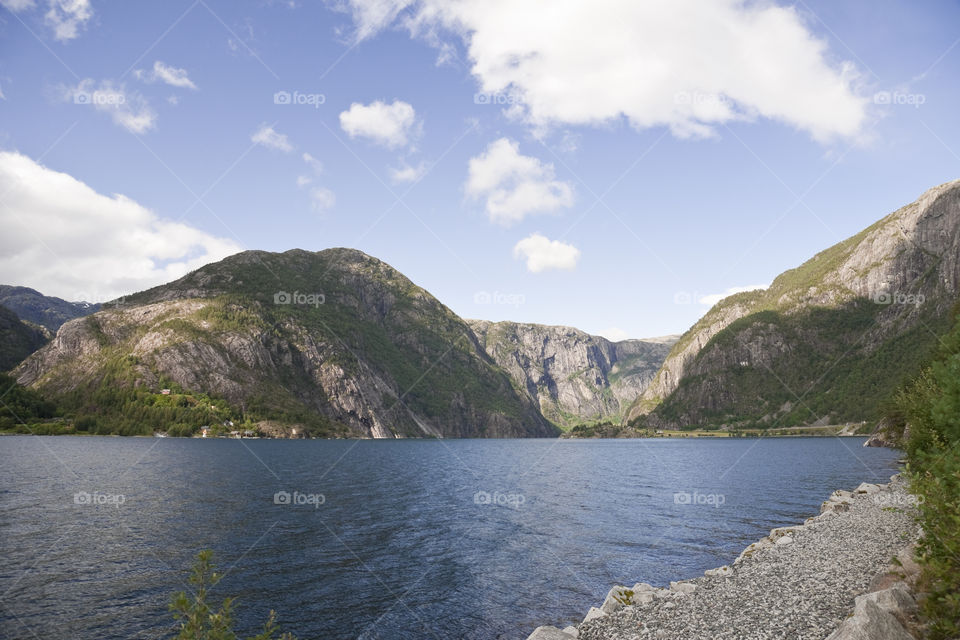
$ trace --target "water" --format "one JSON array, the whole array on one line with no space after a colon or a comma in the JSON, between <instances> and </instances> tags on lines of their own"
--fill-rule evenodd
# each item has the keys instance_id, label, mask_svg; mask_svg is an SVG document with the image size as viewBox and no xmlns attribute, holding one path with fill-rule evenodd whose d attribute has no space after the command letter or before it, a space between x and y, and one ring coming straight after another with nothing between
<instances>
[{"instance_id":1,"label":"water","mask_svg":"<svg viewBox=\"0 0 960 640\"><path fill-rule=\"evenodd\" d=\"M835 488L852 488L862 481L885 482L895 470L896 451L861 447L863 439L601 440L301 441L9 436L0 439L0 638L166 638L175 628L166 606L173 591L186 589L185 573L198 549L212 548L224 576L217 593L239 597L238 630L251 635L274 608L284 629L307 638L524 638L535 626L579 621L590 606L599 604L612 584L645 581L659 586L731 562L745 546L777 526L793 524L818 512L819 503ZM295 492L301 504L275 504L276 492Z\"/></svg>"}]
</instances>

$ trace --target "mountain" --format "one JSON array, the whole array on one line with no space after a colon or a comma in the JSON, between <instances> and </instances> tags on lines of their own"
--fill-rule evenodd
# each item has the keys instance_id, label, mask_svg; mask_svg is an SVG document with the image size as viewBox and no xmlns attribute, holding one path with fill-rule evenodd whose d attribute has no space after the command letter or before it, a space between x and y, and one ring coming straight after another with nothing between
<instances>
[{"instance_id":1,"label":"mountain","mask_svg":"<svg viewBox=\"0 0 960 640\"><path fill-rule=\"evenodd\" d=\"M99 310L101 305L84 302L71 302L55 297L46 296L35 290L27 287L4 285L0 285L0 304L14 312L20 319L44 327L52 332L56 332L62 324L69 320L91 314Z\"/></svg>"},{"instance_id":2,"label":"mountain","mask_svg":"<svg viewBox=\"0 0 960 640\"><path fill-rule=\"evenodd\" d=\"M956 310L960 272L960 180L927 190L918 200L890 214L858 234L822 252L799 267L779 275L768 289L737 294L723 299L678 340L650 386L628 412L627 421L634 426L788 425L877 419L881 403L906 378L917 372L947 328Z\"/></svg>"},{"instance_id":3,"label":"mountain","mask_svg":"<svg viewBox=\"0 0 960 640\"><path fill-rule=\"evenodd\" d=\"M607 419L619 421L629 406L647 387L678 336L645 340L627 340L614 342L568 327L509 322L492 322L480 320L467 320L488 354L538 406L544 417L565 428L586 422Z\"/></svg>"},{"instance_id":4,"label":"mountain","mask_svg":"<svg viewBox=\"0 0 960 640\"><path fill-rule=\"evenodd\" d=\"M7 371L15 366L46 343L50 334L43 328L24 322L12 311L0 304L0 371Z\"/></svg>"},{"instance_id":5,"label":"mountain","mask_svg":"<svg viewBox=\"0 0 960 640\"><path fill-rule=\"evenodd\" d=\"M316 253L294 250L280 254L249 250L199 269L174 282L126 297L121 303L63 325L52 342L14 370L19 383L39 389L76 413L124 434L164 427L168 420L251 420L288 434L296 424L313 435L479 437L555 436L559 432L484 351L470 327L431 295L385 263L352 249L332 249Z\"/></svg>"}]
</instances>

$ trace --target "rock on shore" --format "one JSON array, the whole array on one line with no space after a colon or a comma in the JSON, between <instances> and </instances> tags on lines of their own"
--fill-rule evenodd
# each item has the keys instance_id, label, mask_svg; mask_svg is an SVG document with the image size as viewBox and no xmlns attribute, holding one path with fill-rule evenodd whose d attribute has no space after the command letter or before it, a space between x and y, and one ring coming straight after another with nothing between
<instances>
[{"instance_id":1,"label":"rock on shore","mask_svg":"<svg viewBox=\"0 0 960 640\"><path fill-rule=\"evenodd\" d=\"M747 547L731 565L706 571L702 578L671 583L669 588L659 588L643 583L613 587L600 608L592 608L582 624L561 629L540 626L527 640L712 640L716 639L743 640L845 640L873 638L909 639L910 618L916 607L908 588L888 573L894 556L911 563L905 549L916 540L920 531L913 518L915 501L897 475L888 485L862 484L853 491L835 491L821 507L821 514L800 525L773 529L769 536Z\"/></svg>"}]
</instances>

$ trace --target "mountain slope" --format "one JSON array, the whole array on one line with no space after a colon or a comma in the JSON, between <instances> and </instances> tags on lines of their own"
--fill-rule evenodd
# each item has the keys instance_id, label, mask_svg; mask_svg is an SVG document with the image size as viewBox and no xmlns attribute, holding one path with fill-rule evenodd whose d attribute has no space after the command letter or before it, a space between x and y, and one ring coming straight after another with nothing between
<instances>
[{"instance_id":1,"label":"mountain slope","mask_svg":"<svg viewBox=\"0 0 960 640\"><path fill-rule=\"evenodd\" d=\"M960 273L960 180L927 190L917 201L895 211L862 232L814 256L798 268L782 273L767 290L737 294L720 301L677 342L652 383L630 410L626 419L633 425L668 426L742 424L801 424L827 420L869 420L878 417L878 405L904 377L916 372L948 325L957 300Z\"/></svg>"},{"instance_id":2,"label":"mountain slope","mask_svg":"<svg viewBox=\"0 0 960 640\"><path fill-rule=\"evenodd\" d=\"M486 355L468 326L440 302L388 265L357 250L333 249L316 253L294 250L279 254L250 250L204 267L176 281L126 298L122 304L65 324L50 345L33 355L14 372L20 382L47 392L83 413L129 401L112 393L117 388L139 395L172 386L224 399L234 413L243 412L245 418L301 424L316 434L346 434L371 436L512 437L556 435L557 430L543 418L536 407Z\"/></svg>"},{"instance_id":3,"label":"mountain slope","mask_svg":"<svg viewBox=\"0 0 960 640\"><path fill-rule=\"evenodd\" d=\"M620 419L628 406L646 388L669 351L677 336L648 340L628 340L614 342L568 327L509 322L491 322L480 320L467 320L491 358L512 376L514 381L539 407L542 414L556 424L566 427L601 419Z\"/></svg>"},{"instance_id":4,"label":"mountain slope","mask_svg":"<svg viewBox=\"0 0 960 640\"><path fill-rule=\"evenodd\" d=\"M24 322L12 311L0 304L0 371L7 371L15 366L46 343L48 338L43 329Z\"/></svg>"},{"instance_id":5,"label":"mountain slope","mask_svg":"<svg viewBox=\"0 0 960 640\"><path fill-rule=\"evenodd\" d=\"M72 319L85 316L100 310L100 305L84 302L70 302L56 297L46 296L35 290L27 287L4 285L0 285L0 305L4 306L14 312L22 320L42 326L52 332L56 332L63 323Z\"/></svg>"}]
</instances>

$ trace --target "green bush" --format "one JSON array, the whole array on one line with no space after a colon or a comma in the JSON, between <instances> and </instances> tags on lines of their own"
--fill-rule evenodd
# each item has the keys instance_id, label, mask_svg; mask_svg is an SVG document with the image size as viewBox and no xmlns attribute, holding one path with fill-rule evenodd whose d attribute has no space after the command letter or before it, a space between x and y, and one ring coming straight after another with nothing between
<instances>
[{"instance_id":1,"label":"green bush","mask_svg":"<svg viewBox=\"0 0 960 640\"><path fill-rule=\"evenodd\" d=\"M195 593L192 599L184 592L179 592L174 595L170 604L170 609L179 624L179 631L173 640L238 640L233 628L234 598L225 598L219 609L214 611L207 601L209 589L215 586L223 576L214 571L212 550L205 550L198 553L189 581L195 588ZM275 621L275 614L272 610L260 634L253 636L248 640L272 640L278 631ZM278 640L297 640L292 634L283 633Z\"/></svg>"}]
</instances>

